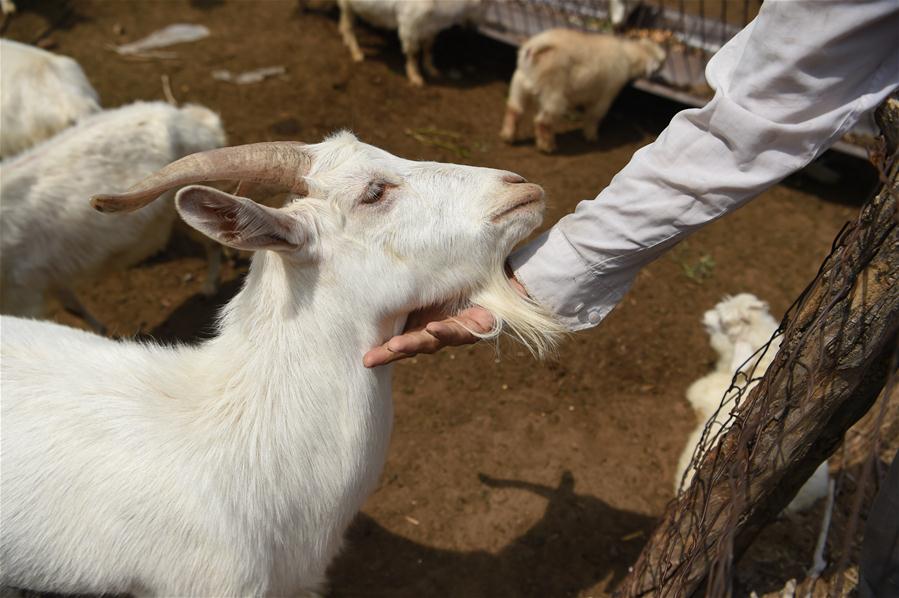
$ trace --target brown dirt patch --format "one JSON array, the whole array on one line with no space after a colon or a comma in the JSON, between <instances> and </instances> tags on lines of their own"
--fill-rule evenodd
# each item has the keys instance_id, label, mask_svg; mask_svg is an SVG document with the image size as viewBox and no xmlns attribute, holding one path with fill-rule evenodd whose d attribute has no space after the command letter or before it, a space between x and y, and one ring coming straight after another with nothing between
<instances>
[{"instance_id":1,"label":"brown dirt patch","mask_svg":"<svg viewBox=\"0 0 899 598\"><path fill-rule=\"evenodd\" d=\"M378 488L351 529L346 549L332 569L333 596L441 596L492 597L603 596L627 571L671 495L675 463L694 421L683 394L688 384L708 370L714 358L700 323L701 315L724 295L748 290L769 301L775 314L782 314L815 273L839 228L852 216L871 185L870 172L850 162L841 183L826 189L801 176L779 185L731 216L712 224L640 274L634 289L601 327L573 336L554 363L537 364L514 345L470 347L405 362L397 366L395 381L396 420L389 460ZM7 24L6 36L30 42L58 20L46 39L81 63L107 107L142 99L162 99L161 75L168 74L178 101L202 103L222 113L231 144L273 139L317 140L336 129L350 128L363 139L405 157L469 163L513 170L546 187L550 203L547 226L572 210L578 201L595 196L638 148L652 141L678 108L672 104L630 90L624 93L603 123L598 144L583 142L576 123L560 139L560 153L549 157L538 154L530 143L506 147L497 138L514 51L459 29L442 35L435 50L446 77L423 89L409 88L402 73L402 58L394 35L360 28L360 39L369 59L354 65L341 43L333 13L299 14L296 0L259 2L173 1L136 2L87 0L72 4L73 13L61 21L62 2L20 0L21 12ZM183 239L149 262L80 290L86 304L117 334L188 340L208 334L215 310L234 293L246 263L229 263L223 292L210 301L198 295L205 270L201 250ZM205 23L214 33L209 39L177 48L180 60L135 62L117 56L106 46L132 40L177 21ZM243 88L211 79L210 72L220 67L240 71L282 63L288 75ZM405 131L430 127L459 134L466 155L420 143ZM685 271L707 255L715 263L708 277L694 281ZM785 549L801 571L812 558L805 542ZM59 320L78 325L72 317L60 312Z\"/></svg>"}]
</instances>

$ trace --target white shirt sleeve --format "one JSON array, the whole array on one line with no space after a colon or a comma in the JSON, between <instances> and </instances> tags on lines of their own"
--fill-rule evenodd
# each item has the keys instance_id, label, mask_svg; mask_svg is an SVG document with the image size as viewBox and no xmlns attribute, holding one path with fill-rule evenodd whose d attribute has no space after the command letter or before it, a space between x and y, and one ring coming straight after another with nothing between
<instances>
[{"instance_id":1,"label":"white shirt sleeve","mask_svg":"<svg viewBox=\"0 0 899 598\"><path fill-rule=\"evenodd\" d=\"M547 232L509 257L512 269L533 298L558 316L572 331L594 326L610 312L628 290L638 270L698 228L735 209L791 173L807 165L899 86L899 0L765 0L756 19L725 45L708 64L705 77L717 93L704 107L679 112L655 142L636 152L630 162L594 200L585 201Z\"/></svg>"}]
</instances>

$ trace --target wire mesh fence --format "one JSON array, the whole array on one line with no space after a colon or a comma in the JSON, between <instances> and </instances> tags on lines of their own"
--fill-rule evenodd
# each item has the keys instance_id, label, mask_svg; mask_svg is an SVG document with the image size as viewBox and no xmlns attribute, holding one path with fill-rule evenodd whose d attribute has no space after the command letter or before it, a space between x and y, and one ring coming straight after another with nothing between
<instances>
[{"instance_id":1,"label":"wire mesh fence","mask_svg":"<svg viewBox=\"0 0 899 598\"><path fill-rule=\"evenodd\" d=\"M541 31L553 28L571 28L595 33L614 32L628 36L649 38L665 47L667 58L661 69L648 79L639 79L632 84L639 89L692 106L702 106L714 93L705 80L705 68L713 54L757 16L763 0L485 0L486 11L479 25L480 32L515 46ZM834 149L863 158L875 132L871 123L864 121L845 139L835 144Z\"/></svg>"},{"instance_id":2,"label":"wire mesh fence","mask_svg":"<svg viewBox=\"0 0 899 598\"><path fill-rule=\"evenodd\" d=\"M519 44L525 39L547 29L561 27L599 33L616 30L628 35L649 37L667 46L669 57L665 65L653 78L670 87L669 95L676 90L687 90L678 96L692 104L701 104L709 96L703 73L709 58L758 13L758 0L490 0L481 28L487 34L512 44Z\"/></svg>"},{"instance_id":3,"label":"wire mesh fence","mask_svg":"<svg viewBox=\"0 0 899 598\"><path fill-rule=\"evenodd\" d=\"M777 516L818 465L843 445L836 457L839 473L835 483L840 507L838 532L832 533L823 525L817 552L806 579L787 583L779 596L844 596L858 581L858 558L863 516L876 491L885 466L899 448L899 383L896 373L899 356L899 218L897 212L899 161L895 145L899 134L899 101L890 100L880 114L893 114L891 128L874 160L881 170L884 186L862 209L857 220L843 228L817 276L789 310L773 339L746 363L751 364L768 351L778 351L766 373L759 379L751 366L736 375L720 407L728 414L721 426L712 417L693 456L690 468L692 481L667 510L632 571L617 591L619 596L688 596L698 589L713 597L733 596L734 565L760 529ZM833 503L825 510L829 523ZM825 554L832 566L825 569Z\"/></svg>"}]
</instances>

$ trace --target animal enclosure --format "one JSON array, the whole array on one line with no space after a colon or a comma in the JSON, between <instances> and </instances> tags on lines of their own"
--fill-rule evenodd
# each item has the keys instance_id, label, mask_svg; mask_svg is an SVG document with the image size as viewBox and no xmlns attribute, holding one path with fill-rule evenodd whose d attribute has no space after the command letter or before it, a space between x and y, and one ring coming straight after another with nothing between
<instances>
[{"instance_id":1,"label":"animal enclosure","mask_svg":"<svg viewBox=\"0 0 899 598\"><path fill-rule=\"evenodd\" d=\"M671 500L677 458L696 422L684 391L715 360L700 318L725 295L748 290L768 300L776 318L784 314L814 277L845 222L855 219L878 175L867 163L833 155L826 158L841 178L827 185L801 172L721 221L711 224L641 273L629 295L601 327L569 338L555 360L539 364L514 343L459 348L398 363L394 378L395 431L379 485L351 526L343 551L329 571L330 596L338 597L595 598L608 596L626 578ZM4 36L29 43L40 42L79 61L105 107L165 98L167 88L179 103L201 103L220 113L231 144L284 140L317 141L340 128L352 129L361 139L405 158L459 163L512 170L547 189L548 204L544 229L605 187L636 151L654 139L682 104L626 89L601 125L597 144L583 142L577 124L561 130L557 155L540 156L530 144L505 145L498 137L509 78L515 66L515 48L461 28L442 33L435 44L435 61L443 74L421 90L407 86L403 55L394 33L358 24L357 33L367 61L354 65L341 41L336 12L299 12L296 0L182 0L162 2L18 0L19 13L3 22ZM222 291L210 299L202 295L206 266L203 249L189 239L177 236L165 251L136 266L76 289L86 306L114 336L194 343L210 336L217 309L239 291L248 264L238 253L225 260ZM736 596L778 594L787 579L802 579L812 562L824 503L806 514L779 518L762 530L743 558L728 565ZM202 23L212 31L209 38L174 48L176 58L133 59L116 55L107 46L131 42L174 22ZM854 448L851 433L847 456L833 464L833 474L848 473L837 488L831 537L838 542L851 530L850 517L864 452ZM216 69L244 72L278 65L283 73L246 87L213 78ZM878 468L899 437L894 397L884 407ZM708 18L725 9L727 22L739 28L743 3L702 2ZM511 0L490 7L574 6L603 8L606 2L522 2ZM841 570L831 558L824 580L852 585L853 560ZM56 305L53 319L80 328L86 324ZM701 4L669 0L642 4L672 10Z\"/></svg>"},{"instance_id":2,"label":"animal enclosure","mask_svg":"<svg viewBox=\"0 0 899 598\"><path fill-rule=\"evenodd\" d=\"M665 68L654 77L671 88L666 94L676 93L676 88L684 88L687 92L684 97L690 96L690 88L694 89L694 102L703 99L697 93L704 84L703 70L710 57L758 13L758 0L624 0L488 0L487 16L480 28L489 35L516 44L543 30L557 27L578 29L597 33L617 30L651 38L655 41L671 41L674 51Z\"/></svg>"},{"instance_id":3,"label":"animal enclosure","mask_svg":"<svg viewBox=\"0 0 899 598\"><path fill-rule=\"evenodd\" d=\"M650 78L642 78L632 83L636 88L689 105L702 106L713 94L704 77L705 67L714 53L757 15L761 0L487 0L486 16L478 28L487 35L517 46L531 36L550 28L570 28L597 33L619 32L629 36L650 39L665 46L668 56L662 68ZM851 134L833 146L838 150L863 159L876 131L871 122L861 122Z\"/></svg>"}]
</instances>

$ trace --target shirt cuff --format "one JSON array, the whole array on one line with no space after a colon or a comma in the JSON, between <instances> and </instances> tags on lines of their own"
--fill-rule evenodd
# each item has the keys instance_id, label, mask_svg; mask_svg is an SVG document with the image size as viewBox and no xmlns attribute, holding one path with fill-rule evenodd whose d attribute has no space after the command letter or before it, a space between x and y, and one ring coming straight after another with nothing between
<instances>
[{"instance_id":1,"label":"shirt cuff","mask_svg":"<svg viewBox=\"0 0 899 598\"><path fill-rule=\"evenodd\" d=\"M559 322L573 332L596 326L610 313L631 286L639 268L619 268L600 273L592 270L571 245L562 231L561 225L557 225L511 255L508 261L519 282L524 286L530 297L553 314Z\"/></svg>"}]
</instances>

